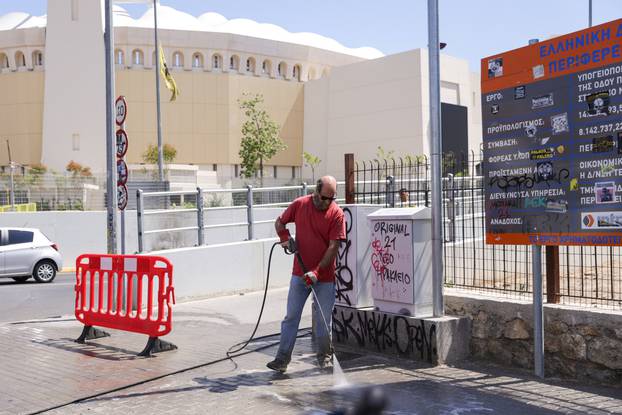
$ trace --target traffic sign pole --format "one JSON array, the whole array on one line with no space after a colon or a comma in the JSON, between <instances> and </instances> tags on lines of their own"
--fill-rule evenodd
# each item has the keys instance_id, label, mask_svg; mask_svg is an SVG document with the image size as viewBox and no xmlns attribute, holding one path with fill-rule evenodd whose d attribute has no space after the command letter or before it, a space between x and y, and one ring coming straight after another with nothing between
<instances>
[{"instance_id":1,"label":"traffic sign pole","mask_svg":"<svg viewBox=\"0 0 622 415\"><path fill-rule=\"evenodd\" d=\"M105 44L106 84L106 159L107 181L106 187L107 193L107 249L108 253L113 254L117 253L117 204L115 186L116 188L116 163L114 154L115 150L113 139L114 133L113 127L114 109L115 111L114 94L115 84L113 62L113 47L114 43L113 28L112 0L105 0L105 29L104 40Z\"/></svg>"}]
</instances>

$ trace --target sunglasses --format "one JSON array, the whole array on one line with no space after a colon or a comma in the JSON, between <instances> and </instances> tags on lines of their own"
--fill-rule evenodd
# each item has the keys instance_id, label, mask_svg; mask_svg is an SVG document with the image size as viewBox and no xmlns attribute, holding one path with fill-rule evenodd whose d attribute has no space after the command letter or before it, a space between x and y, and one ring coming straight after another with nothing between
<instances>
[{"instance_id":1,"label":"sunglasses","mask_svg":"<svg viewBox=\"0 0 622 415\"><path fill-rule=\"evenodd\" d=\"M337 197L329 197L320 195L321 200L324 201L331 201L331 202L337 199L335 198Z\"/></svg>"}]
</instances>

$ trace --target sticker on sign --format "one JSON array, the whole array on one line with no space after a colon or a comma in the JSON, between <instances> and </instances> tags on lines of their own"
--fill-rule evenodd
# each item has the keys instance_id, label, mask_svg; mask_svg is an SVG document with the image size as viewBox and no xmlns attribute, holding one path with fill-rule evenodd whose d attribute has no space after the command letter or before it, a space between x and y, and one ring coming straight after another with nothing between
<instances>
[{"instance_id":1,"label":"sticker on sign","mask_svg":"<svg viewBox=\"0 0 622 415\"><path fill-rule=\"evenodd\" d=\"M125 184L118 184L117 189L118 205L118 209L123 210L126 208L128 201L128 190Z\"/></svg>"},{"instance_id":2,"label":"sticker on sign","mask_svg":"<svg viewBox=\"0 0 622 415\"><path fill-rule=\"evenodd\" d=\"M128 138L126 133L123 129L119 129L116 133L116 152L117 158L123 158L127 152L128 146Z\"/></svg>"}]
</instances>

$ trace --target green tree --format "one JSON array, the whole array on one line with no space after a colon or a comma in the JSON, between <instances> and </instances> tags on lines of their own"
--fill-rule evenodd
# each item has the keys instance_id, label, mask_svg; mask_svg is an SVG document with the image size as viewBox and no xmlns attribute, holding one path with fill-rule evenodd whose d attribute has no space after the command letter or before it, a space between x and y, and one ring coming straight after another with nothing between
<instances>
[{"instance_id":1,"label":"green tree","mask_svg":"<svg viewBox=\"0 0 622 415\"><path fill-rule=\"evenodd\" d=\"M305 151L303 153L304 164L311 168L312 172L312 182L315 183L315 167L316 167L321 163L321 159L319 157Z\"/></svg>"},{"instance_id":2,"label":"green tree","mask_svg":"<svg viewBox=\"0 0 622 415\"><path fill-rule=\"evenodd\" d=\"M246 117L246 121L242 125L242 137L240 145L239 156L241 160L242 170L241 175L246 178L251 178L258 170L260 175L261 185L263 187L263 169L264 163L272 158L279 151L284 150L286 146L279 137L279 125L271 119L266 110L261 105L264 100L262 95L256 94L252 96L244 94L245 98L238 101Z\"/></svg>"},{"instance_id":3,"label":"green tree","mask_svg":"<svg viewBox=\"0 0 622 415\"><path fill-rule=\"evenodd\" d=\"M142 158L145 163L152 164L158 164L158 147L150 144L147 149L142 155ZM177 151L172 145L168 144L164 144L163 149L163 158L165 163L172 163L176 157Z\"/></svg>"},{"instance_id":4,"label":"green tree","mask_svg":"<svg viewBox=\"0 0 622 415\"><path fill-rule=\"evenodd\" d=\"M378 160L388 160L393 159L394 150L386 151L382 146L378 146L377 149L376 155Z\"/></svg>"}]
</instances>

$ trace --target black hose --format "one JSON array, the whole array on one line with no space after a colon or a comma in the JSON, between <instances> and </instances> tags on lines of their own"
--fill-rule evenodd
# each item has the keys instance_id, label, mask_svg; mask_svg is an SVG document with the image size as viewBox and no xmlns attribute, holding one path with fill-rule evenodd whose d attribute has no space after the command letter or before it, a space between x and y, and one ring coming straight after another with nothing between
<instances>
[{"instance_id":1,"label":"black hose","mask_svg":"<svg viewBox=\"0 0 622 415\"><path fill-rule=\"evenodd\" d=\"M230 348L226 353L227 357L231 358L233 354L234 354L242 350L253 340L259 326L262 316L266 301L269 284L270 271L273 252L275 247L281 243L275 242L272 246L270 251L267 270L266 280L262 303L261 307L256 324L251 335L247 341L238 343L230 347ZM243 345L236 349L232 350L234 348L243 343ZM275 336L274 335L270 335L268 336L263 336L263 338Z\"/></svg>"}]
</instances>

